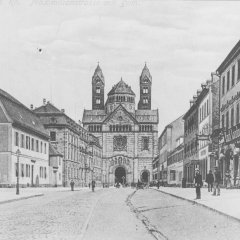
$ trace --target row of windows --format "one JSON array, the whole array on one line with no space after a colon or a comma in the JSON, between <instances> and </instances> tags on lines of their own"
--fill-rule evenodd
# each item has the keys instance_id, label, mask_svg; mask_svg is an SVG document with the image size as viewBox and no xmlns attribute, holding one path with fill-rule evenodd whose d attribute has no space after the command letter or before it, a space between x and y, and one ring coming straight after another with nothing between
<instances>
[{"instance_id":1,"label":"row of windows","mask_svg":"<svg viewBox=\"0 0 240 240\"><path fill-rule=\"evenodd\" d=\"M153 126L151 125L139 125L139 131L142 132L146 132L153 131Z\"/></svg>"},{"instance_id":2,"label":"row of windows","mask_svg":"<svg viewBox=\"0 0 240 240\"><path fill-rule=\"evenodd\" d=\"M40 178L42 178L46 179L47 177L47 168L45 167L40 167L40 173L39 174Z\"/></svg>"},{"instance_id":3,"label":"row of windows","mask_svg":"<svg viewBox=\"0 0 240 240\"><path fill-rule=\"evenodd\" d=\"M19 134L19 132L15 132L15 138L14 136L15 142L15 146L16 146L30 150L42 153L46 154L47 152L47 144L43 142L25 135L23 134Z\"/></svg>"},{"instance_id":4,"label":"row of windows","mask_svg":"<svg viewBox=\"0 0 240 240\"><path fill-rule=\"evenodd\" d=\"M240 120L240 115L239 102L236 106L236 111L234 110L234 106L230 111L230 115L228 110L226 113L227 114L222 114L221 119L221 123L222 127L226 127L226 129L228 129L234 126L235 125L239 124Z\"/></svg>"},{"instance_id":5,"label":"row of windows","mask_svg":"<svg viewBox=\"0 0 240 240\"><path fill-rule=\"evenodd\" d=\"M127 132L132 131L132 126L130 125L110 125L109 129L111 133L112 132Z\"/></svg>"},{"instance_id":6,"label":"row of windows","mask_svg":"<svg viewBox=\"0 0 240 240\"><path fill-rule=\"evenodd\" d=\"M148 104L149 102L148 98L147 97L143 97L143 104Z\"/></svg>"},{"instance_id":7,"label":"row of windows","mask_svg":"<svg viewBox=\"0 0 240 240\"><path fill-rule=\"evenodd\" d=\"M147 94L148 92L148 87L143 87L143 94Z\"/></svg>"},{"instance_id":8,"label":"row of windows","mask_svg":"<svg viewBox=\"0 0 240 240\"><path fill-rule=\"evenodd\" d=\"M227 72L227 76L223 76L222 79L222 96L227 92L228 92L230 88L230 83L232 88L235 85L236 68L234 64L231 69ZM237 65L237 81L239 81L240 79L240 60L239 58ZM231 74L231 78L230 80L230 76ZM225 80L226 78L226 82ZM225 89L226 87L226 91Z\"/></svg>"},{"instance_id":9,"label":"row of windows","mask_svg":"<svg viewBox=\"0 0 240 240\"><path fill-rule=\"evenodd\" d=\"M200 107L199 112L199 122L200 122L206 118L209 114L209 100L208 100Z\"/></svg>"},{"instance_id":10,"label":"row of windows","mask_svg":"<svg viewBox=\"0 0 240 240\"><path fill-rule=\"evenodd\" d=\"M100 125L89 125L88 128L89 132L102 132L102 126Z\"/></svg>"},{"instance_id":11,"label":"row of windows","mask_svg":"<svg viewBox=\"0 0 240 240\"><path fill-rule=\"evenodd\" d=\"M185 136L191 133L196 129L197 129L198 125L197 118L197 110L191 117L190 116L186 122L185 120L184 128Z\"/></svg>"},{"instance_id":12,"label":"row of windows","mask_svg":"<svg viewBox=\"0 0 240 240\"><path fill-rule=\"evenodd\" d=\"M115 102L127 102L134 103L134 97L126 96L122 96L118 95L116 96L110 96L108 99L108 100L110 103Z\"/></svg>"},{"instance_id":13,"label":"row of windows","mask_svg":"<svg viewBox=\"0 0 240 240\"><path fill-rule=\"evenodd\" d=\"M183 150L179 152L174 154L175 155L173 155L169 157L168 156L167 164L168 166L175 163L183 160L184 156L184 152Z\"/></svg>"},{"instance_id":14,"label":"row of windows","mask_svg":"<svg viewBox=\"0 0 240 240\"><path fill-rule=\"evenodd\" d=\"M71 179L82 179L83 181L84 175L84 171L83 169L79 169L73 168L68 167L68 177L69 181Z\"/></svg>"},{"instance_id":15,"label":"row of windows","mask_svg":"<svg viewBox=\"0 0 240 240\"><path fill-rule=\"evenodd\" d=\"M31 165L27 164L20 164L19 167L20 175L18 176L29 178L31 177ZM42 178L46 179L47 177L47 168L45 167L40 167L39 170L39 177ZM15 163L15 175L17 178L18 174L18 165L19 164Z\"/></svg>"}]
</instances>

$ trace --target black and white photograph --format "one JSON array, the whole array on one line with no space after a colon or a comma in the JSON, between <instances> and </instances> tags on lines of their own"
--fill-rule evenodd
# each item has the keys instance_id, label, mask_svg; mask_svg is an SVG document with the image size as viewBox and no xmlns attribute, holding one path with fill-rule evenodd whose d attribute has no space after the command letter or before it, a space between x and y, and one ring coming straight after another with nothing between
<instances>
[{"instance_id":1,"label":"black and white photograph","mask_svg":"<svg viewBox=\"0 0 240 240\"><path fill-rule=\"evenodd\" d=\"M0 240L240 240L240 1L199 0L0 0Z\"/></svg>"}]
</instances>

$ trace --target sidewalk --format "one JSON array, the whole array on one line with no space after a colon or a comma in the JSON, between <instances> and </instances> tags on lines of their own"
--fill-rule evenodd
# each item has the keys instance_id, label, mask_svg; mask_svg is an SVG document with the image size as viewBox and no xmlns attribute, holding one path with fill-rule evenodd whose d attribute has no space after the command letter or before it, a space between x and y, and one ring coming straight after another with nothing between
<instances>
[{"instance_id":1,"label":"sidewalk","mask_svg":"<svg viewBox=\"0 0 240 240\"><path fill-rule=\"evenodd\" d=\"M50 187L46 188L42 187L36 188L26 187L28 188L20 188L19 190L20 194L18 195L16 195L16 188L0 188L0 204L7 203L11 202L25 199L30 198L42 196L47 193L54 192L64 192L71 191L70 187ZM89 188L85 187L82 187L80 188L77 187L73 189L76 191L89 191ZM98 189L97 187L96 190Z\"/></svg>"},{"instance_id":2,"label":"sidewalk","mask_svg":"<svg viewBox=\"0 0 240 240\"><path fill-rule=\"evenodd\" d=\"M162 191L161 192L170 194L195 203L201 205L210 209L224 214L232 217L240 221L240 189L221 189L221 195L219 196L213 196L212 193L209 193L207 188L202 188L201 191L201 199L195 200L196 197L195 188L186 188L166 187L160 187L158 191Z\"/></svg>"}]
</instances>

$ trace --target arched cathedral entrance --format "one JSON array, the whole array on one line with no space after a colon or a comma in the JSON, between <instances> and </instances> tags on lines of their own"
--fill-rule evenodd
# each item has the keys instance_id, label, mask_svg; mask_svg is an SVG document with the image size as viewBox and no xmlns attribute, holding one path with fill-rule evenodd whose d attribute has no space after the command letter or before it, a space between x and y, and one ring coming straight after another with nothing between
<instances>
[{"instance_id":1,"label":"arched cathedral entrance","mask_svg":"<svg viewBox=\"0 0 240 240\"><path fill-rule=\"evenodd\" d=\"M115 170L115 183L119 183L124 184L126 183L126 172L125 168L120 166L121 167L117 167Z\"/></svg>"},{"instance_id":2,"label":"arched cathedral entrance","mask_svg":"<svg viewBox=\"0 0 240 240\"><path fill-rule=\"evenodd\" d=\"M148 183L149 181L149 179L150 175L148 170L144 170L141 175L141 181L145 183Z\"/></svg>"}]
</instances>

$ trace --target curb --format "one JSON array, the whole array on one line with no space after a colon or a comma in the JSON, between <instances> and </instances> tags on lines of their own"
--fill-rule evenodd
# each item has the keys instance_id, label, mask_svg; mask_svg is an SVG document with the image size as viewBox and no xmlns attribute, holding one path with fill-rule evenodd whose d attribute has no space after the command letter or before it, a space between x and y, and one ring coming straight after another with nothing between
<instances>
[{"instance_id":1,"label":"curb","mask_svg":"<svg viewBox=\"0 0 240 240\"><path fill-rule=\"evenodd\" d=\"M230 215L226 213L222 212L218 210L203 204L183 197L175 195L171 193L168 193L158 189L154 189L152 188L153 190L158 191L164 194L170 195L171 196L182 200L187 201L194 204L204 208L208 209L217 213L224 216L236 221L239 223L240 223L240 219L236 217Z\"/></svg>"},{"instance_id":2,"label":"curb","mask_svg":"<svg viewBox=\"0 0 240 240\"><path fill-rule=\"evenodd\" d=\"M13 199L2 201L1 200L0 204L4 204L13 202L17 201L24 200L37 197L44 196L44 194L35 194L37 195L33 195L19 198Z\"/></svg>"}]
</instances>

